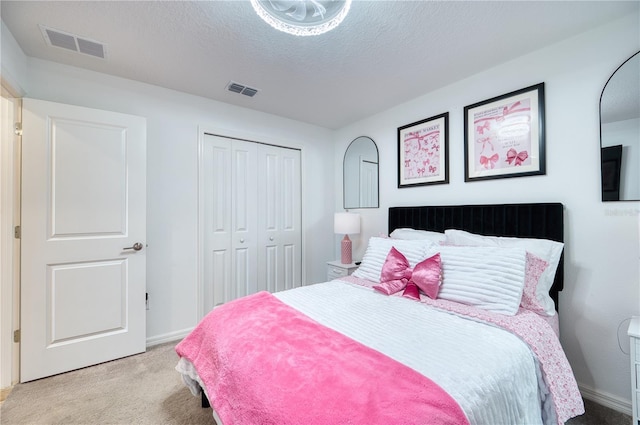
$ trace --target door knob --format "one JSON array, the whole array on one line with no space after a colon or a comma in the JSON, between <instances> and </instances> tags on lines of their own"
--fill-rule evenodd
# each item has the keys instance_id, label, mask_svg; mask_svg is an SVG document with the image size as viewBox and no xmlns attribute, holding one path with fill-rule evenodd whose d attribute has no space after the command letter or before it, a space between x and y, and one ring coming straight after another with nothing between
<instances>
[{"instance_id":1,"label":"door knob","mask_svg":"<svg viewBox=\"0 0 640 425\"><path fill-rule=\"evenodd\" d=\"M240 243L244 243L245 241L245 240L241 238L240 241Z\"/></svg>"},{"instance_id":2,"label":"door knob","mask_svg":"<svg viewBox=\"0 0 640 425\"><path fill-rule=\"evenodd\" d=\"M131 250L140 251L143 247L143 245L141 243L137 242L132 245L134 246L128 247L123 248L123 250Z\"/></svg>"},{"instance_id":3,"label":"door knob","mask_svg":"<svg viewBox=\"0 0 640 425\"><path fill-rule=\"evenodd\" d=\"M274 237L269 237L269 240L272 241L274 240Z\"/></svg>"}]
</instances>

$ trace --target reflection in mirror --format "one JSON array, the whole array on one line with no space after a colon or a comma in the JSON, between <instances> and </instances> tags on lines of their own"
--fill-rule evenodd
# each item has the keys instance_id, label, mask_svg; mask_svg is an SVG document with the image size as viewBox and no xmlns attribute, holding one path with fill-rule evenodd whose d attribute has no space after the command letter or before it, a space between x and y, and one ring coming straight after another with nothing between
<instances>
[{"instance_id":1,"label":"reflection in mirror","mask_svg":"<svg viewBox=\"0 0 640 425\"><path fill-rule=\"evenodd\" d=\"M378 196L379 192L378 173L378 150L374 141L368 137L362 136L353 140L347 149L344 157L343 170L343 182L344 204L344 209L363 208L378 208L379 204Z\"/></svg>"},{"instance_id":2,"label":"reflection in mirror","mask_svg":"<svg viewBox=\"0 0 640 425\"><path fill-rule=\"evenodd\" d=\"M611 76L603 88L600 101L601 172L602 184L602 201L635 201L640 200L640 52L637 52L624 62Z\"/></svg>"}]
</instances>

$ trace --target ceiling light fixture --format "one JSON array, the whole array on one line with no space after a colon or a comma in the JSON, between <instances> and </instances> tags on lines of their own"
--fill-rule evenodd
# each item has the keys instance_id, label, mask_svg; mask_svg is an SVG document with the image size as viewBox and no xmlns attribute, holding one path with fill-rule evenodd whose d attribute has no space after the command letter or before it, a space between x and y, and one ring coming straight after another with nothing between
<instances>
[{"instance_id":1,"label":"ceiling light fixture","mask_svg":"<svg viewBox=\"0 0 640 425\"><path fill-rule=\"evenodd\" d=\"M341 23L349 11L352 0L251 0L251 4L256 12L261 18L275 29L298 36L309 36L322 34L335 28Z\"/></svg>"}]
</instances>

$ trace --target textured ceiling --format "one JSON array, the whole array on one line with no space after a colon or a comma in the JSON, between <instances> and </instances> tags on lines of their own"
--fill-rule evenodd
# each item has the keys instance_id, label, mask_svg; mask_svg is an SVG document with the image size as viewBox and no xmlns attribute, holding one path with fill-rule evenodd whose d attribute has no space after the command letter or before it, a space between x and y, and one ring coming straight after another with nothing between
<instances>
[{"instance_id":1,"label":"textured ceiling","mask_svg":"<svg viewBox=\"0 0 640 425\"><path fill-rule=\"evenodd\" d=\"M323 35L312 37L295 37L272 29L259 19L247 1L13 1L1 0L0 15L26 55L165 87L334 129L338 128L527 53L628 14L639 14L639 1L594 1L354 1L350 13L340 27ZM39 24L106 44L107 59L103 60L48 46L45 42ZM232 80L261 90L252 98L226 91L226 84Z\"/></svg>"}]
</instances>

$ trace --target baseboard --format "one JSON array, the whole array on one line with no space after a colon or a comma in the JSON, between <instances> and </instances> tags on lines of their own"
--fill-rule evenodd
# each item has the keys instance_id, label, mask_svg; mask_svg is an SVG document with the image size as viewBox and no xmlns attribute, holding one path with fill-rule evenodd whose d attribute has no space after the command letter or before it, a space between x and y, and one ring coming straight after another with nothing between
<instances>
[{"instance_id":1,"label":"baseboard","mask_svg":"<svg viewBox=\"0 0 640 425\"><path fill-rule=\"evenodd\" d=\"M8 396L11 391L12 391L13 387L9 387L1 389L0 390L0 403L2 403Z\"/></svg>"},{"instance_id":2,"label":"baseboard","mask_svg":"<svg viewBox=\"0 0 640 425\"><path fill-rule=\"evenodd\" d=\"M632 407L631 400L626 400L614 395L579 384L578 386L581 393L584 398L619 412L632 416Z\"/></svg>"},{"instance_id":3,"label":"baseboard","mask_svg":"<svg viewBox=\"0 0 640 425\"><path fill-rule=\"evenodd\" d=\"M192 328L182 330L164 334L151 337L146 339L146 347L150 347L170 342L178 341L182 339L190 333L194 329Z\"/></svg>"}]
</instances>

